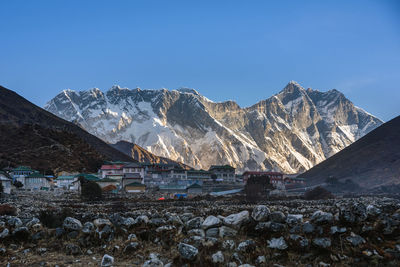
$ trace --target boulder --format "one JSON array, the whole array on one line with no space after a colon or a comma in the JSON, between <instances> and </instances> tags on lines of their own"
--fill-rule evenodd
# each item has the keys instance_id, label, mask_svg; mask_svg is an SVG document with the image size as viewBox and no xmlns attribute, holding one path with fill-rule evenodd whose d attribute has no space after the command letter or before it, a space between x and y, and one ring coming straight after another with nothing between
<instances>
[{"instance_id":1,"label":"boulder","mask_svg":"<svg viewBox=\"0 0 400 267\"><path fill-rule=\"evenodd\" d=\"M221 238L230 237L235 237L237 234L237 230L234 229L226 226L221 226L219 229L219 235Z\"/></svg>"},{"instance_id":2,"label":"boulder","mask_svg":"<svg viewBox=\"0 0 400 267\"><path fill-rule=\"evenodd\" d=\"M330 223L333 222L333 214L328 212L324 212L320 210L318 210L314 212L311 218L311 221L318 224Z\"/></svg>"},{"instance_id":3,"label":"boulder","mask_svg":"<svg viewBox=\"0 0 400 267\"><path fill-rule=\"evenodd\" d=\"M189 230L188 233L189 236L200 236L205 237L205 233L203 229L191 229L193 230Z\"/></svg>"},{"instance_id":4,"label":"boulder","mask_svg":"<svg viewBox=\"0 0 400 267\"><path fill-rule=\"evenodd\" d=\"M143 265L141 266L144 267L162 267L164 266L163 262L156 258L152 259L145 261Z\"/></svg>"},{"instance_id":5,"label":"boulder","mask_svg":"<svg viewBox=\"0 0 400 267\"><path fill-rule=\"evenodd\" d=\"M78 231L82 229L82 225L80 221L74 218L70 217L66 217L63 223L63 228L67 230Z\"/></svg>"},{"instance_id":6,"label":"boulder","mask_svg":"<svg viewBox=\"0 0 400 267\"><path fill-rule=\"evenodd\" d=\"M0 239L3 239L9 236L9 230L6 228L4 229L3 230L0 234Z\"/></svg>"},{"instance_id":7,"label":"boulder","mask_svg":"<svg viewBox=\"0 0 400 267\"><path fill-rule=\"evenodd\" d=\"M92 233L94 232L94 228L95 228L93 223L91 222L86 222L83 226L82 231L83 233L88 234Z\"/></svg>"},{"instance_id":8,"label":"boulder","mask_svg":"<svg viewBox=\"0 0 400 267\"><path fill-rule=\"evenodd\" d=\"M66 254L69 255L78 255L82 254L82 251L80 247L74 244L67 244L65 248L66 250Z\"/></svg>"},{"instance_id":9,"label":"boulder","mask_svg":"<svg viewBox=\"0 0 400 267\"><path fill-rule=\"evenodd\" d=\"M123 252L126 253L128 253L137 251L140 247L139 243L137 242L131 242L124 248Z\"/></svg>"},{"instance_id":10,"label":"boulder","mask_svg":"<svg viewBox=\"0 0 400 267\"><path fill-rule=\"evenodd\" d=\"M286 223L290 226L292 227L301 223L302 223L303 219L303 215L301 214L288 214L286 218Z\"/></svg>"},{"instance_id":11,"label":"boulder","mask_svg":"<svg viewBox=\"0 0 400 267\"><path fill-rule=\"evenodd\" d=\"M23 222L22 224L21 218L20 220L18 217L12 217L7 220L7 224L12 227L18 227L22 226Z\"/></svg>"},{"instance_id":12,"label":"boulder","mask_svg":"<svg viewBox=\"0 0 400 267\"><path fill-rule=\"evenodd\" d=\"M286 219L286 217L284 213L280 211L275 211L271 213L269 217L270 219L270 221L280 223L285 223Z\"/></svg>"},{"instance_id":13,"label":"boulder","mask_svg":"<svg viewBox=\"0 0 400 267\"><path fill-rule=\"evenodd\" d=\"M286 226L285 225L281 223L273 222L269 221L271 222L260 222L256 225L255 230L258 231L266 231L276 232L280 232L284 230L285 230Z\"/></svg>"},{"instance_id":14,"label":"boulder","mask_svg":"<svg viewBox=\"0 0 400 267\"><path fill-rule=\"evenodd\" d=\"M233 240L224 240L222 244L223 249L228 250L233 250L235 246L235 241Z\"/></svg>"},{"instance_id":15,"label":"boulder","mask_svg":"<svg viewBox=\"0 0 400 267\"><path fill-rule=\"evenodd\" d=\"M268 247L271 248L281 250L286 250L288 247L284 238L282 237L278 238L273 238L267 241L268 243Z\"/></svg>"},{"instance_id":16,"label":"boulder","mask_svg":"<svg viewBox=\"0 0 400 267\"><path fill-rule=\"evenodd\" d=\"M211 228L213 228L221 226L222 222L219 218L216 217L211 215L212 216L208 216L203 222L201 226L204 230Z\"/></svg>"},{"instance_id":17,"label":"boulder","mask_svg":"<svg viewBox=\"0 0 400 267\"><path fill-rule=\"evenodd\" d=\"M223 263L225 259L224 260L224 256L222 252L220 251L215 252L217 253L212 254L211 259L212 257L212 262L216 264L221 263Z\"/></svg>"},{"instance_id":18,"label":"boulder","mask_svg":"<svg viewBox=\"0 0 400 267\"><path fill-rule=\"evenodd\" d=\"M252 240L247 240L240 243L239 244L236 250L241 252L245 252L249 253L250 252L256 248L256 243Z\"/></svg>"},{"instance_id":19,"label":"boulder","mask_svg":"<svg viewBox=\"0 0 400 267\"><path fill-rule=\"evenodd\" d=\"M307 222L304 223L302 229L303 227L303 232L307 234L310 234L314 232L315 230L315 226L311 223L307 221Z\"/></svg>"},{"instance_id":20,"label":"boulder","mask_svg":"<svg viewBox=\"0 0 400 267\"><path fill-rule=\"evenodd\" d=\"M346 237L346 240L350 243L355 247L360 245L361 244L367 243L366 242L366 240L362 237L358 235L357 235L352 232L350 236Z\"/></svg>"},{"instance_id":21,"label":"boulder","mask_svg":"<svg viewBox=\"0 0 400 267\"><path fill-rule=\"evenodd\" d=\"M251 216L254 220L260 222L267 221L269 217L270 213L270 211L268 207L264 205L257 205L253 210Z\"/></svg>"},{"instance_id":22,"label":"boulder","mask_svg":"<svg viewBox=\"0 0 400 267\"><path fill-rule=\"evenodd\" d=\"M316 238L312 240L313 245L314 245L319 248L323 248L325 249L330 247L331 246L331 242L330 238Z\"/></svg>"},{"instance_id":23,"label":"boulder","mask_svg":"<svg viewBox=\"0 0 400 267\"><path fill-rule=\"evenodd\" d=\"M111 256L107 254L105 254L102 259L101 263L101 267L108 267L113 266L114 262L114 257Z\"/></svg>"},{"instance_id":24,"label":"boulder","mask_svg":"<svg viewBox=\"0 0 400 267\"><path fill-rule=\"evenodd\" d=\"M249 222L249 217L250 219L249 212L246 210L236 214L232 214L224 218L224 224L235 229L240 229L242 225L243 225L248 222Z\"/></svg>"},{"instance_id":25,"label":"boulder","mask_svg":"<svg viewBox=\"0 0 400 267\"><path fill-rule=\"evenodd\" d=\"M113 224L112 224L110 220L101 218L98 218L93 221L94 226L97 228L102 228L107 225L112 227Z\"/></svg>"},{"instance_id":26,"label":"boulder","mask_svg":"<svg viewBox=\"0 0 400 267\"><path fill-rule=\"evenodd\" d=\"M186 222L186 226L188 230L193 229L201 228L203 222L203 218L201 217L196 217L192 219L191 219Z\"/></svg>"},{"instance_id":27,"label":"boulder","mask_svg":"<svg viewBox=\"0 0 400 267\"><path fill-rule=\"evenodd\" d=\"M194 260L196 257L198 253L198 249L195 247L191 245L183 243L179 243L178 248L178 250L180 254L183 259L192 260Z\"/></svg>"},{"instance_id":28,"label":"boulder","mask_svg":"<svg viewBox=\"0 0 400 267\"><path fill-rule=\"evenodd\" d=\"M206 230L205 235L207 237L213 237L217 238L219 235L219 228L208 228L210 229Z\"/></svg>"}]
</instances>

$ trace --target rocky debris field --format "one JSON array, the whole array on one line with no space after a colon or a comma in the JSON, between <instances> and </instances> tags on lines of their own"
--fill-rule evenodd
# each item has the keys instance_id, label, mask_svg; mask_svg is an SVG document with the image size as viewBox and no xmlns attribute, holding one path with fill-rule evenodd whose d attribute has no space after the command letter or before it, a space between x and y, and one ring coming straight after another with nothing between
<instances>
[{"instance_id":1,"label":"rocky debris field","mask_svg":"<svg viewBox=\"0 0 400 267\"><path fill-rule=\"evenodd\" d=\"M217 266L400 266L400 200L391 198L365 197L318 201L293 200L287 201L267 201L255 204L248 204L235 197L214 199L175 201L164 202L160 201L142 200L139 196L127 199L110 199L94 203L82 203L77 195L69 194L55 195L49 192L45 194L27 194L0 200L4 204L11 205L17 209L16 216L0 215L0 266ZM40 213L41 209L55 216L53 224ZM57 226L56 219L60 220Z\"/></svg>"}]
</instances>

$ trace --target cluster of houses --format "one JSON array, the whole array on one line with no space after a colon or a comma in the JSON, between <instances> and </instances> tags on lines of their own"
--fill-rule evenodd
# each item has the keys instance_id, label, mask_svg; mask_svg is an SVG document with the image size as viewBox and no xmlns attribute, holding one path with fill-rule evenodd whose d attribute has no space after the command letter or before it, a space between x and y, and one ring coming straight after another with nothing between
<instances>
[{"instance_id":1,"label":"cluster of houses","mask_svg":"<svg viewBox=\"0 0 400 267\"><path fill-rule=\"evenodd\" d=\"M98 171L98 173L89 174L87 173L60 173L57 177L47 176L36 171L27 166L20 166L16 168L7 168L0 172L0 182L3 184L4 192L8 194L18 181L24 190L47 190L55 188L70 190L80 190L80 185L79 178L83 176L86 180L98 183L103 190L114 192L137 193L152 189L166 193L197 194L216 191L230 190L234 189L243 188L249 178L253 176L259 176L268 177L271 183L276 187L285 187L289 188L295 186L304 185L304 179L291 177L285 177L282 173L274 172L246 171L241 175L237 175L234 167L227 165L213 165L207 170L186 169L177 164L110 162L105 162Z\"/></svg>"}]
</instances>

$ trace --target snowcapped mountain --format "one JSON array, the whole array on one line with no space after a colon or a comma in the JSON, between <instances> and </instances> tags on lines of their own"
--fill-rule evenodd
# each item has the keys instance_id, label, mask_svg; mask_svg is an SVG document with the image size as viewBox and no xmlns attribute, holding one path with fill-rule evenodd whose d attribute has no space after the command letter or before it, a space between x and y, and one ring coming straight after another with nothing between
<instances>
[{"instance_id":1,"label":"snowcapped mountain","mask_svg":"<svg viewBox=\"0 0 400 267\"><path fill-rule=\"evenodd\" d=\"M197 168L207 168L214 164L231 164L240 170L253 169L281 170L288 173L297 173L308 169L339 151L382 124L381 120L355 106L341 93L335 89L325 92L303 88L292 80L281 92L250 107L242 108L233 101L214 103L193 89L185 88L170 91L165 89L155 90L128 89L114 86L105 93L96 88L88 91L80 91L64 90L45 105L45 109L60 117L78 124L89 132L110 143L114 143L123 140L135 143L156 155L179 161Z\"/></svg>"}]
</instances>

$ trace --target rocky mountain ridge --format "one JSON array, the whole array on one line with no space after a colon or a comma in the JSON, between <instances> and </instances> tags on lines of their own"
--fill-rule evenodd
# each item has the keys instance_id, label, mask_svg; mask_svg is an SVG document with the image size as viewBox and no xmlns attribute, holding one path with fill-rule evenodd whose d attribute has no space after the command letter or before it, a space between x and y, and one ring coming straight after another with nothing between
<instances>
[{"instance_id":1,"label":"rocky mountain ridge","mask_svg":"<svg viewBox=\"0 0 400 267\"><path fill-rule=\"evenodd\" d=\"M64 90L46 104L45 109L60 117L78 124L84 129L109 143L114 143L123 140L137 144L155 155L176 160L197 168L207 168L214 164L230 164L242 171L247 169L272 170L279 170L289 173L298 173L308 169L341 150L383 123L379 119L357 107L341 93L335 89L325 92L304 88L292 80L277 94L250 107L242 108L233 101L216 103L206 98L193 89L185 88L169 91L165 89L155 90L128 89L114 86L105 93L97 88L85 91Z\"/></svg>"}]
</instances>

